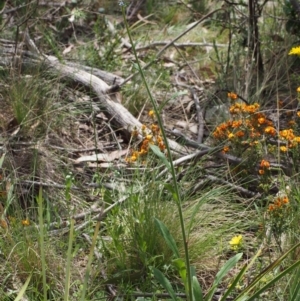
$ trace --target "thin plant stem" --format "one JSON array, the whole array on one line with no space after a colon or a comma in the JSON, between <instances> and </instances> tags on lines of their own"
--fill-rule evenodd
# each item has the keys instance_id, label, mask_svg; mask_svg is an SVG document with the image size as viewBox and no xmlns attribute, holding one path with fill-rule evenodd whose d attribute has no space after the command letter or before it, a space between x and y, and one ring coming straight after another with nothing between
<instances>
[{"instance_id":1,"label":"thin plant stem","mask_svg":"<svg viewBox=\"0 0 300 301\"><path fill-rule=\"evenodd\" d=\"M148 94L154 110L163 138L165 144L170 165L170 169L172 177L172 181L174 186L174 195L173 197L176 203L178 210L184 248L187 275L188 287L188 293L187 291L188 300L192 300L192 283L190 267L189 261L188 242L186 238L185 226L184 221L182 209L182 202L181 197L177 183L176 174L172 159L172 153L168 143L168 141L161 117L160 116L158 107L153 97L146 79L142 68L140 64L132 37L130 31L128 24L126 20L124 7L122 6L123 17L126 29L132 48L135 59L144 85Z\"/></svg>"},{"instance_id":2,"label":"thin plant stem","mask_svg":"<svg viewBox=\"0 0 300 301\"><path fill-rule=\"evenodd\" d=\"M70 227L69 240L67 255L66 273L65 286L64 301L68 301L69 299L70 282L70 278L71 272L70 274L71 268L72 249L72 246L74 238L74 228L75 220L73 219L71 219Z\"/></svg>"},{"instance_id":3,"label":"thin plant stem","mask_svg":"<svg viewBox=\"0 0 300 301\"><path fill-rule=\"evenodd\" d=\"M91 266L93 258L95 248L98 236L100 230L101 222L101 217L100 214L95 228L95 229L92 241L92 245L91 246L87 264L86 271L84 279L83 289L82 290L81 301L85 301L86 299L85 297L87 289L89 276L90 274Z\"/></svg>"},{"instance_id":4,"label":"thin plant stem","mask_svg":"<svg viewBox=\"0 0 300 301\"><path fill-rule=\"evenodd\" d=\"M38 204L39 227L40 229L39 233L41 258L42 266L42 271L43 291L43 300L46 301L47 301L47 291L46 272L45 253L44 242L45 244L44 237L44 230L43 211L43 202L42 189L40 186L39 193L39 194L37 198Z\"/></svg>"}]
</instances>

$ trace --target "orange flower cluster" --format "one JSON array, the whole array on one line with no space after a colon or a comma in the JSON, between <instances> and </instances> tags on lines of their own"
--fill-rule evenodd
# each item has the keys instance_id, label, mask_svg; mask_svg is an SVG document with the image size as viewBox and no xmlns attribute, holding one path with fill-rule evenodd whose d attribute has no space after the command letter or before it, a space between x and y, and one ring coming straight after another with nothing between
<instances>
[{"instance_id":1,"label":"orange flower cluster","mask_svg":"<svg viewBox=\"0 0 300 301\"><path fill-rule=\"evenodd\" d=\"M286 130L279 131L279 134L280 138L281 138L288 141L292 141L295 137L293 131L293 129L284 129Z\"/></svg>"},{"instance_id":2,"label":"orange flower cluster","mask_svg":"<svg viewBox=\"0 0 300 301\"><path fill-rule=\"evenodd\" d=\"M291 206L289 206L289 200L287 196L280 196L275 199L273 203L268 206L268 214L269 218L268 218L271 230L274 234L275 235L280 235L285 231L287 230L290 224L291 220L291 215L292 211L291 210Z\"/></svg>"},{"instance_id":3,"label":"orange flower cluster","mask_svg":"<svg viewBox=\"0 0 300 301\"><path fill-rule=\"evenodd\" d=\"M260 167L259 171L258 171L260 175L261 175L265 174L265 170L268 170L270 167L270 162L266 160L262 160L260 163Z\"/></svg>"},{"instance_id":4,"label":"orange flower cluster","mask_svg":"<svg viewBox=\"0 0 300 301\"><path fill-rule=\"evenodd\" d=\"M140 149L137 151L132 151L131 156L126 158L126 162L131 163L135 162L139 158L144 156L148 153L150 144L156 145L160 148L161 152L165 150L165 147L162 136L161 137L161 132L158 125L152 124L149 129L146 125L142 125L141 130L141 134L143 138L143 139L140 145ZM138 130L134 130L132 133L132 137L135 138L140 134Z\"/></svg>"},{"instance_id":5,"label":"orange flower cluster","mask_svg":"<svg viewBox=\"0 0 300 301\"><path fill-rule=\"evenodd\" d=\"M260 105L256 103L249 105L242 103L235 103L228 109L231 115L231 119L218 125L213 133L213 137L219 142L226 142L222 152L226 154L230 150L234 150L236 155L242 155L238 153L242 146L243 150L245 150L244 146L259 146L260 141L266 141L260 137L278 138L287 144L280 146L280 152L287 152L293 148L300 147L300 134L298 137L295 132L300 131L300 124L298 130L296 126L298 121L294 121L289 125L294 127L293 128L277 131L272 121L269 120L264 113L260 112L259 113ZM236 93L230 92L227 96L233 100L237 99ZM259 174L265 174L266 167L259 169ZM300 117L300 111L298 111L296 116Z\"/></svg>"},{"instance_id":6,"label":"orange flower cluster","mask_svg":"<svg viewBox=\"0 0 300 301\"><path fill-rule=\"evenodd\" d=\"M235 100L239 97L238 96L236 93L232 92L228 92L227 94L228 98L230 98L231 100Z\"/></svg>"},{"instance_id":7,"label":"orange flower cluster","mask_svg":"<svg viewBox=\"0 0 300 301\"><path fill-rule=\"evenodd\" d=\"M229 110L232 115L235 114L241 114L248 113L252 114L256 112L259 108L260 107L258 103L256 103L252 105L243 104L239 103L235 103L237 104L232 105Z\"/></svg>"},{"instance_id":8,"label":"orange flower cluster","mask_svg":"<svg viewBox=\"0 0 300 301\"><path fill-rule=\"evenodd\" d=\"M269 212L273 212L273 213L284 208L284 206L288 205L289 204L289 200L287 196L283 196L285 197L278 197L274 202L274 203L269 205L268 210Z\"/></svg>"},{"instance_id":9,"label":"orange flower cluster","mask_svg":"<svg viewBox=\"0 0 300 301\"><path fill-rule=\"evenodd\" d=\"M280 150L283 152L287 152L290 149L298 146L300 142L300 136L295 136L293 129L286 129L279 131L279 138L284 141L286 142L286 146L280 146Z\"/></svg>"},{"instance_id":10,"label":"orange flower cluster","mask_svg":"<svg viewBox=\"0 0 300 301\"><path fill-rule=\"evenodd\" d=\"M213 133L213 136L215 139L223 141L228 139L231 141L238 140L243 137L244 145L247 140L250 140L249 144L253 145L257 144L255 139L260 137L263 133L273 136L276 134L276 130L274 127L272 122L266 118L265 114L257 112L259 108L259 104L248 105L239 103L236 103L230 107L229 111L233 117L233 119L223 123L218 126ZM226 148L222 150L226 153Z\"/></svg>"}]
</instances>

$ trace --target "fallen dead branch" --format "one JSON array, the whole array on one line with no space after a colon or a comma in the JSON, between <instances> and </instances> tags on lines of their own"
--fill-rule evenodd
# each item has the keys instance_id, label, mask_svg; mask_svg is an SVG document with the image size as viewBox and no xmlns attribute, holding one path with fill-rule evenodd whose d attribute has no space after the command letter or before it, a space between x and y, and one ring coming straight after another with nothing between
<instances>
[{"instance_id":1,"label":"fallen dead branch","mask_svg":"<svg viewBox=\"0 0 300 301\"><path fill-rule=\"evenodd\" d=\"M40 68L41 66L49 73L58 77L62 80L66 79L82 85L87 89L96 94L98 101L97 103L109 118L114 126L115 130L122 133L129 142L132 131L136 129L140 130L142 125L120 102L119 96L117 92L115 92L115 86L111 86L103 80L104 78L109 82L113 84L121 81L121 78L104 71L97 70L96 73L91 68L77 64L61 63L56 57L43 55L23 50L21 45L17 45L13 42L0 40L0 53L3 55L0 61L0 65L6 67L24 68L25 66ZM172 150L176 153L186 154L188 150L169 138L168 142ZM32 51L36 50L31 40L27 37L27 44ZM97 76L101 76L103 79L100 78Z\"/></svg>"},{"instance_id":2,"label":"fallen dead branch","mask_svg":"<svg viewBox=\"0 0 300 301\"><path fill-rule=\"evenodd\" d=\"M213 46L221 47L225 47L228 45L224 44L220 44L206 43L186 42L188 43L173 43L173 47L174 46L178 48L197 47L215 47ZM159 46L164 46L170 43L166 41L156 41L152 43L144 46L136 47L136 51L140 51L150 49L155 48Z\"/></svg>"}]
</instances>

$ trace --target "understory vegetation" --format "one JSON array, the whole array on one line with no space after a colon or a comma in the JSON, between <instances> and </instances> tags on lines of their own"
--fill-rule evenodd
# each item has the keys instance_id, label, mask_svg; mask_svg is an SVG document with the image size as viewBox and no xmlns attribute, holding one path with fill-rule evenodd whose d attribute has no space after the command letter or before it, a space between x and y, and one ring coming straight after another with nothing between
<instances>
[{"instance_id":1,"label":"understory vegetation","mask_svg":"<svg viewBox=\"0 0 300 301\"><path fill-rule=\"evenodd\" d=\"M241 1L144 0L128 1L39 1L13 0L0 2L0 106L0 301L19 300L137 300L243 301L258 300L300 301L299 263L300 184L300 47L299 40L300 16L300 1L245 0Z\"/></svg>"}]
</instances>

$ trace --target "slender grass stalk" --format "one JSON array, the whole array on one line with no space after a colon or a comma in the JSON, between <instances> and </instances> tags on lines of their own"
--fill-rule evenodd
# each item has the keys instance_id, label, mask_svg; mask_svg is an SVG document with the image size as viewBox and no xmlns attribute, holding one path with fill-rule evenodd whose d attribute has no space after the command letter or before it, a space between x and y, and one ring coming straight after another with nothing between
<instances>
[{"instance_id":1,"label":"slender grass stalk","mask_svg":"<svg viewBox=\"0 0 300 301\"><path fill-rule=\"evenodd\" d=\"M95 246L97 241L97 238L99 233L101 222L99 219L96 225L92 242L88 259L88 261L85 276L82 293L80 301L84 301L86 300L85 298L87 287L92 262L94 253Z\"/></svg>"},{"instance_id":2,"label":"slender grass stalk","mask_svg":"<svg viewBox=\"0 0 300 301\"><path fill-rule=\"evenodd\" d=\"M40 229L39 234L41 258L42 265L42 269L43 289L43 300L46 301L47 299L47 291L46 272L46 262L45 257L44 238L44 229L43 210L43 204L42 189L40 186L39 193L39 194L37 198L38 206L39 226Z\"/></svg>"},{"instance_id":3,"label":"slender grass stalk","mask_svg":"<svg viewBox=\"0 0 300 301\"><path fill-rule=\"evenodd\" d=\"M67 256L66 272L65 287L64 297L64 301L68 301L69 299L70 280L71 261L72 255L72 246L74 238L74 228L75 220L73 219L71 219L70 229L69 240Z\"/></svg>"},{"instance_id":4,"label":"slender grass stalk","mask_svg":"<svg viewBox=\"0 0 300 301\"><path fill-rule=\"evenodd\" d=\"M22 287L14 301L20 301L25 299L23 298L25 294L26 291L31 279L32 275L32 272L28 277L26 281Z\"/></svg>"},{"instance_id":5,"label":"slender grass stalk","mask_svg":"<svg viewBox=\"0 0 300 301\"><path fill-rule=\"evenodd\" d=\"M172 153L167 139L166 132L164 128L162 120L159 113L159 109L153 97L146 79L142 68L139 61L135 47L125 15L125 10L123 5L122 7L123 17L126 29L130 42L132 46L133 53L137 63L138 69L140 73L142 80L148 94L156 116L163 138L166 148L169 159L171 175L172 175L172 180L174 188L174 199L176 203L178 210L184 248L186 267L187 272L188 290L187 294L188 300L192 300L192 281L189 261L188 242L186 238L185 226L184 221L182 209L181 205L182 203L181 197L177 183L175 167L174 167L172 159Z\"/></svg>"}]
</instances>

